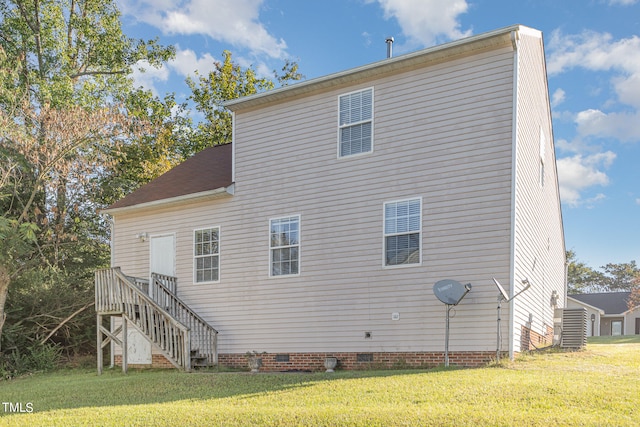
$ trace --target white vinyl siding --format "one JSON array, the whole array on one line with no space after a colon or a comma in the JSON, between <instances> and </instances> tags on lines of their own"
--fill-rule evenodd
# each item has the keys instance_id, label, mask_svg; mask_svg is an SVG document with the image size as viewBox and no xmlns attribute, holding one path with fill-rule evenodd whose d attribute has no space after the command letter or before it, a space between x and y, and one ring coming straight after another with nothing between
<instances>
[{"instance_id":1,"label":"white vinyl siding","mask_svg":"<svg viewBox=\"0 0 640 427\"><path fill-rule=\"evenodd\" d=\"M496 277L510 292L512 227L514 56L510 39L503 47L432 62L402 72L360 79L351 86L341 85L235 113L234 147L236 194L116 214L114 263L129 275L148 277L149 244L134 237L139 233L176 233L176 275L181 299L219 331L219 352L241 354L254 349L271 353L304 352L442 351L444 329L442 305L430 290L434 283L445 278L473 284L473 291L458 307L449 346L456 351L496 351L495 289L490 277ZM421 264L384 268L383 208L385 202L422 197ZM367 153L337 160L337 117L339 96L374 87L375 119L374 151ZM299 275L270 276L269 219L300 215ZM544 260L534 256L547 253L526 240L513 242L515 248L537 248L523 261L514 261L518 280L526 276L535 286L518 298L530 308L516 325L523 324L532 311L536 333L548 318L550 293L533 299L537 284L555 280L558 272L542 268ZM220 226L221 285L207 287L193 281L193 230L213 226ZM541 202L530 222L539 226L554 225L543 232L561 252L557 207ZM537 190L539 124L529 130L529 169L521 179ZM551 128L545 124L547 179L545 191L555 188ZM512 310L503 307L504 347L506 351ZM400 313L400 320L392 321L391 313ZM364 339L364 331L372 332L372 339ZM537 198L545 192L527 191Z\"/></svg>"},{"instance_id":2,"label":"white vinyl siding","mask_svg":"<svg viewBox=\"0 0 640 427\"><path fill-rule=\"evenodd\" d=\"M539 175L539 182L541 187L544 187L545 181L545 160L546 144L546 140L544 132L541 126L540 131L539 152L540 152Z\"/></svg>"},{"instance_id":3,"label":"white vinyl siding","mask_svg":"<svg viewBox=\"0 0 640 427\"><path fill-rule=\"evenodd\" d=\"M565 249L562 228L562 220L553 145L553 135L550 110L547 96L548 92L541 36L521 34L518 43L517 65L517 88L515 143L514 167L517 172L514 178L513 223L513 245L514 251L512 281L515 285L514 294L521 289L521 280L526 277L532 284L531 288L513 301L513 309L509 319L512 335L509 350L515 352L521 351L522 340L521 331L524 326L541 335L546 334L553 323L554 309L550 303L541 304L540 301L550 301L554 291L559 295L558 307L565 307L564 264Z\"/></svg>"},{"instance_id":4,"label":"white vinyl siding","mask_svg":"<svg viewBox=\"0 0 640 427\"><path fill-rule=\"evenodd\" d=\"M494 276L504 284L509 282L509 261L513 53L509 45L502 51L485 53L451 64L439 63L434 66L372 81L353 90L375 86L375 140L379 142L371 153L336 161L336 142L337 97L351 90L340 88L256 110L236 112L236 195L120 215L116 219L116 256L114 261L127 275L148 276L148 247L134 236L142 230L153 233L175 230L177 237L177 273L181 299L219 330L219 353L243 353L250 349L272 352L381 351L392 348L398 351L442 351L442 327L425 332L424 325L442 324L441 304L428 289L443 277L474 285L473 297L486 303L473 304L466 297L457 315L466 333L452 334L449 348L461 351L496 351L495 290L475 284ZM421 249L422 265L383 267L383 202L422 197L424 203ZM300 215L299 275L270 276L269 219ZM223 232L221 243L221 286L207 288L192 282L192 230L218 224ZM392 312L400 312L400 321L391 321ZM363 331L372 331L372 339L365 340ZM507 308L503 316L507 336ZM277 186L270 177L278 177Z\"/></svg>"},{"instance_id":5,"label":"white vinyl siding","mask_svg":"<svg viewBox=\"0 0 640 427\"><path fill-rule=\"evenodd\" d=\"M219 258L219 248L220 238L219 227L212 227L210 228L194 230L194 280L196 283L215 282L219 280L220 267Z\"/></svg>"},{"instance_id":6,"label":"white vinyl siding","mask_svg":"<svg viewBox=\"0 0 640 427\"><path fill-rule=\"evenodd\" d=\"M295 275L299 274L300 225L300 216L292 216L288 217L275 219L270 220L270 276Z\"/></svg>"},{"instance_id":7,"label":"white vinyl siding","mask_svg":"<svg viewBox=\"0 0 640 427\"><path fill-rule=\"evenodd\" d=\"M384 236L385 266L392 266L412 264L420 264L421 228L421 198L389 202L384 204Z\"/></svg>"},{"instance_id":8,"label":"white vinyl siding","mask_svg":"<svg viewBox=\"0 0 640 427\"><path fill-rule=\"evenodd\" d=\"M373 145L373 88L363 90L339 96L339 148L338 146L339 157L343 157L358 154L371 152Z\"/></svg>"}]
</instances>

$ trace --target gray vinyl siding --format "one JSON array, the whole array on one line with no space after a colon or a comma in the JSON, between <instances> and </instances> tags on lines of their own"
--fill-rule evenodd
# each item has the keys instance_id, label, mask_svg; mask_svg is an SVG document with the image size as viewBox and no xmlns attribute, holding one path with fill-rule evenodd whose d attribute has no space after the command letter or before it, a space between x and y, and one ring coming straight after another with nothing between
<instances>
[{"instance_id":1,"label":"gray vinyl siding","mask_svg":"<svg viewBox=\"0 0 640 427\"><path fill-rule=\"evenodd\" d=\"M114 264L130 275L148 276L149 246L134 237L144 231L150 234L176 233L178 295L219 331L219 353L243 353L251 350L272 352L353 351L444 351L445 306L432 294L433 283L446 278L474 285L471 293L463 300L451 322L450 351L495 351L496 293L491 277L508 282L511 271L512 177L514 54L510 45L479 54L294 99L263 108L235 113L235 195L116 215ZM396 268L383 268L383 203L408 198L422 198L422 264ZM337 157L338 95L369 87L374 87L374 152L346 158ZM300 275L269 277L269 219L300 214ZM193 284L193 229L220 226L220 282L208 284ZM503 307L503 320L510 318L508 307ZM391 321L392 313L400 313L400 320ZM372 332L372 339L364 339L364 332Z\"/></svg>"},{"instance_id":2,"label":"gray vinyl siding","mask_svg":"<svg viewBox=\"0 0 640 427\"><path fill-rule=\"evenodd\" d=\"M521 326L525 326L544 336L546 326L553 326L554 309L551 303L552 291L559 294L558 307L565 307L565 251L554 150L542 40L534 35L521 34L518 47L517 155L516 160L517 169L514 235L515 239L515 254L514 273L517 292L522 286L520 282L526 276L533 286L514 301L513 351L520 351ZM541 130L546 138L544 187L540 185L539 175L540 155L540 134Z\"/></svg>"}]
</instances>

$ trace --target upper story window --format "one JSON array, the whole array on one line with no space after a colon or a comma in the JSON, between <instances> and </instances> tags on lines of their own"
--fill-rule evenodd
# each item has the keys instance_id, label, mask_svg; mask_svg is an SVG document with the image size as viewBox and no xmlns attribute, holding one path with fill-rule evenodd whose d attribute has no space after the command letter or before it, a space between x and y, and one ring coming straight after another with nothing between
<instances>
[{"instance_id":1,"label":"upper story window","mask_svg":"<svg viewBox=\"0 0 640 427\"><path fill-rule=\"evenodd\" d=\"M300 237L300 216L293 216L270 220L270 276L291 275L295 275L299 274Z\"/></svg>"},{"instance_id":2,"label":"upper story window","mask_svg":"<svg viewBox=\"0 0 640 427\"><path fill-rule=\"evenodd\" d=\"M371 152L373 144L373 88L369 88L363 90L339 96L339 126L338 149L339 157L343 157L358 154Z\"/></svg>"},{"instance_id":3,"label":"upper story window","mask_svg":"<svg viewBox=\"0 0 640 427\"><path fill-rule=\"evenodd\" d=\"M194 231L194 276L196 283L211 282L219 281L219 249L220 235L218 226L213 228L200 229Z\"/></svg>"},{"instance_id":4,"label":"upper story window","mask_svg":"<svg viewBox=\"0 0 640 427\"><path fill-rule=\"evenodd\" d=\"M384 266L393 266L413 264L420 264L421 260L420 250L421 252L421 198L410 199L384 203Z\"/></svg>"}]
</instances>

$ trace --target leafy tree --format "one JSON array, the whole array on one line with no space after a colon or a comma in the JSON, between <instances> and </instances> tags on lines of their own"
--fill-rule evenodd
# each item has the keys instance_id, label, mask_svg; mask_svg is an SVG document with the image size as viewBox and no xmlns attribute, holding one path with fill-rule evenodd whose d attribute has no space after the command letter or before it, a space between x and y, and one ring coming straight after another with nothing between
<instances>
[{"instance_id":1,"label":"leafy tree","mask_svg":"<svg viewBox=\"0 0 640 427\"><path fill-rule=\"evenodd\" d=\"M640 275L635 277L633 283L633 287L631 290L627 303L628 309L630 310L640 306Z\"/></svg>"},{"instance_id":2,"label":"leafy tree","mask_svg":"<svg viewBox=\"0 0 640 427\"><path fill-rule=\"evenodd\" d=\"M637 266L635 261L629 261L631 262L618 264L610 263L600 268L603 270L603 280L602 284L603 288L610 292L619 291L631 291L634 286L635 281L640 274L640 270Z\"/></svg>"},{"instance_id":3,"label":"leafy tree","mask_svg":"<svg viewBox=\"0 0 640 427\"><path fill-rule=\"evenodd\" d=\"M574 251L569 250L566 254L568 265L567 277L568 293L571 294L597 292L603 282L603 274L589 267L584 263L577 260L576 255Z\"/></svg>"},{"instance_id":4,"label":"leafy tree","mask_svg":"<svg viewBox=\"0 0 640 427\"><path fill-rule=\"evenodd\" d=\"M213 71L202 77L195 69L195 78L188 77L186 81L193 92L189 98L203 119L194 125L186 104L179 104L172 93L167 95L162 99L154 98L149 92L139 91L132 94L126 100L127 109L132 115L151 124L151 130L137 140L133 140L113 151L112 156L116 162L111 174L103 179L101 187L101 201L105 204L110 204L180 163L197 152L207 147L230 142L232 129L231 114L221 105L224 101L265 91L301 79L297 63L287 60L279 72L273 71L273 80L259 75L252 67L245 68L233 62L231 51L223 51L224 62L215 62Z\"/></svg>"},{"instance_id":5,"label":"leafy tree","mask_svg":"<svg viewBox=\"0 0 640 427\"><path fill-rule=\"evenodd\" d=\"M99 182L100 190L98 199L102 205L109 205L136 189L141 185L150 181L178 164L191 154L189 137L191 133L192 122L187 113L185 104L177 104L174 94L168 94L162 99L153 96L150 92L142 90L136 90L129 95L125 102L126 108L130 115L149 124L145 133L140 135L124 144L114 147L109 150L113 165L109 173L104 175Z\"/></svg>"},{"instance_id":6,"label":"leafy tree","mask_svg":"<svg viewBox=\"0 0 640 427\"><path fill-rule=\"evenodd\" d=\"M577 260L576 255L574 251L567 251L568 271L568 293L577 293L609 292L624 291L631 291L637 283L638 277L640 277L640 270L637 266L635 260L628 263L610 263L604 266L600 267L600 271L596 270Z\"/></svg>"},{"instance_id":7,"label":"leafy tree","mask_svg":"<svg viewBox=\"0 0 640 427\"><path fill-rule=\"evenodd\" d=\"M53 276L79 279L78 294L69 293L68 302L74 302L74 296L83 295L81 299L66 307L69 315L87 304L85 290L92 285L87 274L105 261L104 232L95 213L94 195L99 178L113 168L112 155L114 149L139 137L151 125L146 119L128 112L126 102L133 89L131 70L140 61L159 66L173 55L173 50L158 45L156 41L137 40L126 37L121 31L119 12L113 0L0 0L0 234L5 236L0 246L0 318L5 315L5 302L12 282L19 283L26 274L40 278L43 289L61 280L50 280ZM58 317L64 320L67 316L61 312Z\"/></svg>"}]
</instances>

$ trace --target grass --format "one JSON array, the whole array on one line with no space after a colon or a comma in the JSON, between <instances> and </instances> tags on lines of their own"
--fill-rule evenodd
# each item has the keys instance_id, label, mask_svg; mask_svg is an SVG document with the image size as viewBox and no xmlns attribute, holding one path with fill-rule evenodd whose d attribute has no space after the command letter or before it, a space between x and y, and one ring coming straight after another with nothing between
<instances>
[{"instance_id":1,"label":"grass","mask_svg":"<svg viewBox=\"0 0 640 427\"><path fill-rule=\"evenodd\" d=\"M92 371L60 371L0 383L0 401L33 405L33 413L8 413L0 405L0 425L69 426L89 425L112 426L208 426L213 425L236 426L260 425L277 426L344 426L547 426L551 425L572 426L640 426L640 381L640 337L621 337L616 340L602 338L591 340L585 351L575 352L554 351L522 356L518 360L478 369L449 369L386 371L345 371L334 374L310 374L182 373L175 371L132 371L127 376L116 370L107 372L99 377Z\"/></svg>"}]
</instances>

